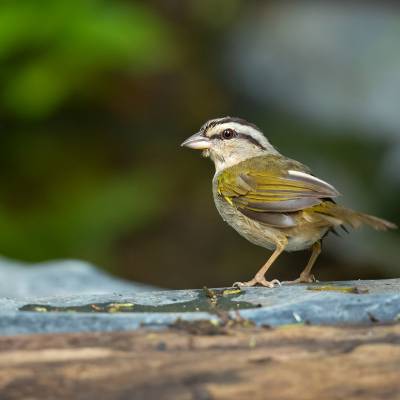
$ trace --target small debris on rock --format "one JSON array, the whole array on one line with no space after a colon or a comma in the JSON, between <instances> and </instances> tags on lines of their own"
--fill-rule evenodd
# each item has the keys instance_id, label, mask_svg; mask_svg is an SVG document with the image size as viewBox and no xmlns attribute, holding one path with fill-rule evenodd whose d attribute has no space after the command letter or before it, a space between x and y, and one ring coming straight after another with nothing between
<instances>
[{"instance_id":1,"label":"small debris on rock","mask_svg":"<svg viewBox=\"0 0 400 400\"><path fill-rule=\"evenodd\" d=\"M329 286L311 286L307 287L307 290L314 291L331 291L344 293L357 294L365 294L369 292L368 289L364 288L354 287L349 287Z\"/></svg>"}]
</instances>

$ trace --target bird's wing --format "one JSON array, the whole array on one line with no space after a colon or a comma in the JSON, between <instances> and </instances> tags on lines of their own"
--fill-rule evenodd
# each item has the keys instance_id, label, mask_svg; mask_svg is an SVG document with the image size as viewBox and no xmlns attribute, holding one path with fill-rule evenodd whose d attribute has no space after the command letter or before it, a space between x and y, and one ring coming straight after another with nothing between
<instances>
[{"instance_id":1,"label":"bird's wing","mask_svg":"<svg viewBox=\"0 0 400 400\"><path fill-rule=\"evenodd\" d=\"M321 203L322 199L335 197L339 195L338 191L331 185L309 174L304 166L298 162L275 155L271 156L264 156L244 161L223 171L218 177L218 193L228 202L248 217L273 226L294 226L294 219L286 213L295 212Z\"/></svg>"}]
</instances>

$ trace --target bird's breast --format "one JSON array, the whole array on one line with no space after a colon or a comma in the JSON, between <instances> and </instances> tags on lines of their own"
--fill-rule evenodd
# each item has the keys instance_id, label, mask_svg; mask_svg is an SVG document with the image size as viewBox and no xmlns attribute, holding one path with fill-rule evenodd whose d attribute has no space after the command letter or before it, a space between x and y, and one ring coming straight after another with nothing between
<instances>
[{"instance_id":1,"label":"bird's breast","mask_svg":"<svg viewBox=\"0 0 400 400\"><path fill-rule=\"evenodd\" d=\"M237 208L227 202L222 196L218 194L217 182L214 177L213 186L213 196L216 207L223 220L227 223L241 235L254 244L258 245L271 250L275 249L275 244L277 241L277 236L280 236L279 231L275 228L262 225L257 222L250 219L237 210Z\"/></svg>"}]
</instances>

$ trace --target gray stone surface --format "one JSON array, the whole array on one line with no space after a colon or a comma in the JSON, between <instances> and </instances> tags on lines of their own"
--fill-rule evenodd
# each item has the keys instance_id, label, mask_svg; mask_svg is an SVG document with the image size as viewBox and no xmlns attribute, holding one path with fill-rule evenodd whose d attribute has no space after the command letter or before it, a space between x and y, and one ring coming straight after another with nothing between
<instances>
[{"instance_id":1,"label":"gray stone surface","mask_svg":"<svg viewBox=\"0 0 400 400\"><path fill-rule=\"evenodd\" d=\"M30 264L14 261L4 258L0 258L0 298L6 297L15 298L42 297L76 295L95 293L126 292L138 292L148 290L156 290L156 288L115 278L101 271L88 263L77 260L71 260L53 261L35 264Z\"/></svg>"},{"instance_id":2,"label":"gray stone surface","mask_svg":"<svg viewBox=\"0 0 400 400\"><path fill-rule=\"evenodd\" d=\"M0 335L7 335L48 332L121 331L136 329L141 326L156 328L164 327L174 322L179 318L185 320L211 319L218 320L219 316L215 312L212 302L203 290L171 290L170 291L138 292L111 294L88 294L40 298L34 297L23 299L0 299ZM285 285L274 289L260 288L249 288L241 292L217 297L217 306L220 310L238 309L241 316L251 320L260 325L269 325L273 326L300 323L323 324L370 324L380 322L392 322L400 318L400 278L391 280L367 281L327 282L309 285ZM131 312L78 312L84 310L90 310L93 303L97 309L105 309L105 304L120 303L132 305ZM35 309L43 312L21 311L21 307ZM237 312L229 311L234 318ZM58 308L58 311L45 311Z\"/></svg>"}]
</instances>

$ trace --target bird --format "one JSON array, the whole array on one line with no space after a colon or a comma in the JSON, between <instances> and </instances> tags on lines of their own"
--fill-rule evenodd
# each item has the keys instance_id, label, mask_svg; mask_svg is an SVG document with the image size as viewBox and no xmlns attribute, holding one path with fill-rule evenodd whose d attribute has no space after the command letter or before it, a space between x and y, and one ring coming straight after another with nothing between
<instances>
[{"instance_id":1,"label":"bird","mask_svg":"<svg viewBox=\"0 0 400 400\"><path fill-rule=\"evenodd\" d=\"M202 151L203 156L211 159L215 166L215 174L212 181L212 189L215 205L223 220L250 242L272 251L272 254L251 280L243 282L234 282L233 287L250 287L258 285L270 288L282 285L278 279L267 280L266 274L270 267L284 251L289 252L311 249L311 255L307 264L298 278L286 283L311 283L317 281L311 271L321 251L322 239L330 232L336 233L340 227L347 231L347 227L357 228L364 224L381 231L398 228L395 224L380 218L355 211L338 204L335 200L340 194L336 188L329 183L313 175L310 169L303 164L280 153L256 125L241 118L227 116L207 121L198 132L186 139L181 146Z\"/></svg>"}]
</instances>

